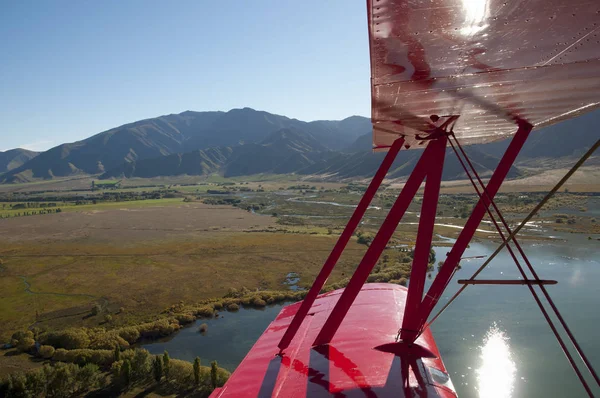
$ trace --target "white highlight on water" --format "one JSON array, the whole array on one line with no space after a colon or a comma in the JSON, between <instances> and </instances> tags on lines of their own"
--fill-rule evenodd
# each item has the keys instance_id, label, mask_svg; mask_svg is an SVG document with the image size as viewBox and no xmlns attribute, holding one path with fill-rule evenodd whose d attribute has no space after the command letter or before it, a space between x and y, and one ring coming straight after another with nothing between
<instances>
[{"instance_id":1,"label":"white highlight on water","mask_svg":"<svg viewBox=\"0 0 600 398\"><path fill-rule=\"evenodd\" d=\"M481 366L476 370L476 374L478 385L479 398L508 398L512 397L514 387L515 377L517 369L511 355L510 347L508 343L509 338L494 324L487 333L480 349Z\"/></svg>"}]
</instances>

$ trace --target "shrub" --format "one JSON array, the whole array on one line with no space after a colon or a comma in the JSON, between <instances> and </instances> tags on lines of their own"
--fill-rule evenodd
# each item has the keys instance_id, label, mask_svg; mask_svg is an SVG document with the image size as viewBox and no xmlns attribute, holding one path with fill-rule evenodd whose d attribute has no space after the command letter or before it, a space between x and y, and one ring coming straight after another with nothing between
<instances>
[{"instance_id":1,"label":"shrub","mask_svg":"<svg viewBox=\"0 0 600 398\"><path fill-rule=\"evenodd\" d=\"M254 298L253 303L254 306L259 307L264 307L266 306L266 302L262 299L257 297L258 298Z\"/></svg>"},{"instance_id":2,"label":"shrub","mask_svg":"<svg viewBox=\"0 0 600 398\"><path fill-rule=\"evenodd\" d=\"M111 349L117 346L123 349L128 348L130 344L126 340L119 336L116 331L105 332L103 331L91 336L92 337L90 341L89 348L94 349Z\"/></svg>"},{"instance_id":3,"label":"shrub","mask_svg":"<svg viewBox=\"0 0 600 398\"><path fill-rule=\"evenodd\" d=\"M32 331L28 330L26 331L20 331L16 332L12 335L11 340L15 340L17 341L21 340L25 338L34 338L34 334Z\"/></svg>"},{"instance_id":4,"label":"shrub","mask_svg":"<svg viewBox=\"0 0 600 398\"><path fill-rule=\"evenodd\" d=\"M84 365L88 363L92 363L104 368L108 368L114 361L114 354L112 350L98 350L84 349L66 350L61 348L54 351L53 360L57 361Z\"/></svg>"},{"instance_id":5,"label":"shrub","mask_svg":"<svg viewBox=\"0 0 600 398\"><path fill-rule=\"evenodd\" d=\"M166 319L162 319L157 321L140 325L137 328L139 332L141 337L154 338L160 337L167 336L180 329L180 325L177 323L173 323Z\"/></svg>"},{"instance_id":6,"label":"shrub","mask_svg":"<svg viewBox=\"0 0 600 398\"><path fill-rule=\"evenodd\" d=\"M360 234L357 241L359 244L370 245L370 244L373 239L373 237L367 234Z\"/></svg>"},{"instance_id":7,"label":"shrub","mask_svg":"<svg viewBox=\"0 0 600 398\"><path fill-rule=\"evenodd\" d=\"M206 333L208 329L208 325L206 323L202 323L204 324L201 324L198 330L198 332L202 333Z\"/></svg>"},{"instance_id":8,"label":"shrub","mask_svg":"<svg viewBox=\"0 0 600 398\"><path fill-rule=\"evenodd\" d=\"M216 307L203 306L198 308L195 311L195 315L199 317L208 318L212 318L214 314L214 309L215 311ZM216 305L217 303L213 304ZM217 304L221 305L220 303Z\"/></svg>"},{"instance_id":9,"label":"shrub","mask_svg":"<svg viewBox=\"0 0 600 398\"><path fill-rule=\"evenodd\" d=\"M95 304L92 308L91 310L91 314L94 316L98 315L101 311L102 309L100 305L99 304Z\"/></svg>"},{"instance_id":10,"label":"shrub","mask_svg":"<svg viewBox=\"0 0 600 398\"><path fill-rule=\"evenodd\" d=\"M24 352L31 352L35 346L35 341L32 337L26 337L18 341L17 347L19 351Z\"/></svg>"},{"instance_id":11,"label":"shrub","mask_svg":"<svg viewBox=\"0 0 600 398\"><path fill-rule=\"evenodd\" d=\"M55 352L55 348L51 346L47 345L43 345L39 348L38 353L42 358L47 359L48 359L52 358Z\"/></svg>"},{"instance_id":12,"label":"shrub","mask_svg":"<svg viewBox=\"0 0 600 398\"><path fill-rule=\"evenodd\" d=\"M87 348L90 344L90 339L86 332L82 329L68 329L63 331L43 333L39 339L41 344L51 345L56 348L75 349L80 349Z\"/></svg>"},{"instance_id":13,"label":"shrub","mask_svg":"<svg viewBox=\"0 0 600 398\"><path fill-rule=\"evenodd\" d=\"M230 311L238 311L239 309L239 305L235 303L232 303L228 305L227 310Z\"/></svg>"},{"instance_id":14,"label":"shrub","mask_svg":"<svg viewBox=\"0 0 600 398\"><path fill-rule=\"evenodd\" d=\"M195 318L192 314L178 314L176 317L176 318L180 325L190 324L190 323L194 322Z\"/></svg>"},{"instance_id":15,"label":"shrub","mask_svg":"<svg viewBox=\"0 0 600 398\"><path fill-rule=\"evenodd\" d=\"M106 314L104 318L104 320L107 324L108 323L112 322L113 318L112 319L112 315L108 314Z\"/></svg>"},{"instance_id":16,"label":"shrub","mask_svg":"<svg viewBox=\"0 0 600 398\"><path fill-rule=\"evenodd\" d=\"M128 327L120 329L117 332L119 336L130 344L134 343L140 338L140 334L139 330L135 327Z\"/></svg>"}]
</instances>

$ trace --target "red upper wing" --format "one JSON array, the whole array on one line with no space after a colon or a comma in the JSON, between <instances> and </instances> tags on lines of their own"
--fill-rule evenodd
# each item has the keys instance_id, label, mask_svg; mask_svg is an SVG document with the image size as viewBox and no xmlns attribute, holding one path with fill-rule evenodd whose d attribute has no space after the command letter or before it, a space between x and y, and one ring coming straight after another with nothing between
<instances>
[{"instance_id":1,"label":"red upper wing","mask_svg":"<svg viewBox=\"0 0 600 398\"><path fill-rule=\"evenodd\" d=\"M537 127L549 125L594 109L600 105L600 1L596 0L420 0L368 0L368 10L372 76L372 116L374 129L373 140L375 148L388 146L400 135L405 135L409 144L416 145L433 125L430 120L431 115L445 116L460 115L453 128L457 136L465 144L490 142L505 138L516 131L515 118L522 118Z\"/></svg>"}]
</instances>

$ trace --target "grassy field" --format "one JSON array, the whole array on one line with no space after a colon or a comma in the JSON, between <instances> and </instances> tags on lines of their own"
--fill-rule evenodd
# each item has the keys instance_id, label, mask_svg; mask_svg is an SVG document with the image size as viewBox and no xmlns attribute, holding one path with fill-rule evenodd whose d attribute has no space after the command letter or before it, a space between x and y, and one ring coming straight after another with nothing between
<instances>
[{"instance_id":1,"label":"grassy field","mask_svg":"<svg viewBox=\"0 0 600 398\"><path fill-rule=\"evenodd\" d=\"M3 262L0 280L0 337L5 340L12 332L36 323L53 328L82 324L96 327L102 320L83 317L94 302L104 303L113 312L122 307L127 310L115 318L115 323L128 323L150 318L172 304L180 301L191 302L224 295L230 287L256 289L282 289L287 272L298 272L305 283L313 279L333 245L335 236L328 236L324 228L291 226L285 229L290 233L258 232L253 231L273 231L283 228L275 223L275 218L256 215L230 207L205 205L200 203L183 204L179 198L178 206L172 202L132 203L127 208L122 205L101 206L83 211L3 220L3 227L0 231L0 258ZM332 281L351 271L365 247L354 242L334 275Z\"/></svg>"},{"instance_id":2,"label":"grassy field","mask_svg":"<svg viewBox=\"0 0 600 398\"><path fill-rule=\"evenodd\" d=\"M40 207L36 206L23 209L17 209L15 210L8 208L9 203L5 202L0 202L0 207L7 206L4 208L0 209L0 216L9 217L16 217L26 212L32 215L36 215L47 210L52 211L59 209L63 212L75 212L98 211L113 209L136 209L140 208L161 206L178 205L183 202L183 198L169 198L165 199L151 199L140 201L105 202L94 204L84 204L78 205L69 202L65 203L61 202L43 202L46 203L52 203L54 207Z\"/></svg>"},{"instance_id":3,"label":"grassy field","mask_svg":"<svg viewBox=\"0 0 600 398\"><path fill-rule=\"evenodd\" d=\"M365 188L365 184L353 184L299 181L286 178L267 180L267 176L258 176L250 181L184 177L170 183L164 179L123 181L121 188L91 191L91 178L13 186L10 193L0 191L0 216L9 218L0 219L0 342L7 341L13 332L34 326L49 330L58 330L70 327L111 328L157 320L173 305L191 307L202 300L223 297L232 288L252 291L285 290L287 273L299 273L301 286L309 286L326 259ZM599 198L589 194L560 192L534 221L550 228L573 232L600 233L600 227L596 220ZM435 233L447 237L456 237L478 197L465 193L444 193L440 198ZM358 231L372 236L383 221L402 185L390 184L381 188ZM543 196L543 192L502 192L496 200L512 224L518 222ZM391 244L414 244L422 197L418 194L393 236ZM367 248L353 238L328 283L336 283L350 276ZM20 355L0 360L0 374L37 365ZM492 225L484 221L476 234L476 239L498 239ZM60 213L40 214L39 203L55 203ZM397 249L385 251L392 264L401 263ZM10 209L16 203L27 203L27 209ZM91 308L99 305L99 315L91 316ZM450 189L463 189L459 183L452 183ZM38 214L13 217L25 211ZM59 196L59 200L49 201L44 198ZM381 263L382 273L391 270ZM523 230L526 239L529 228ZM105 321L107 313L113 318Z\"/></svg>"}]
</instances>

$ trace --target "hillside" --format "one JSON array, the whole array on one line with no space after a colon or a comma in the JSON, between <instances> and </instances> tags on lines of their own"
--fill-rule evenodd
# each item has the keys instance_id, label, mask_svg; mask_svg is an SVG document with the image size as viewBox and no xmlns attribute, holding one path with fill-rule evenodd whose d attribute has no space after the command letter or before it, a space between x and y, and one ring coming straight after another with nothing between
<instances>
[{"instance_id":1,"label":"hillside","mask_svg":"<svg viewBox=\"0 0 600 398\"><path fill-rule=\"evenodd\" d=\"M253 143L229 147L220 147L125 163L119 167L107 171L101 178L126 177L150 177L180 175L205 175L217 173L227 177L235 177L262 173L283 174L294 173L302 175L317 175L321 177L333 179L361 178L373 175L379 166L385 153L374 153L370 150L361 150L354 153L344 153L329 150L311 135L296 129L283 129L274 133L258 144ZM401 152L388 173L392 179L409 176L420 156L421 150ZM498 163L498 159L469 146L466 151L482 176L489 175ZM448 180L465 178L462 168L449 148L443 174L444 179ZM521 173L514 167L508 177L517 177Z\"/></svg>"},{"instance_id":2,"label":"hillside","mask_svg":"<svg viewBox=\"0 0 600 398\"><path fill-rule=\"evenodd\" d=\"M0 182L21 182L36 179L48 179L83 174L99 174L118 167L122 167L123 163L183 153L210 148L234 146L242 144L259 143L273 133L282 129L297 129L311 135L322 145L331 150L338 150L352 143L358 136L371 130L369 119L357 116L338 121L322 121L306 122L248 108L244 108L223 112L196 112L188 111L178 114L143 120L125 125L103 132L84 140L73 143L63 144L41 154L34 159L17 167L0 177Z\"/></svg>"},{"instance_id":3,"label":"hillside","mask_svg":"<svg viewBox=\"0 0 600 398\"><path fill-rule=\"evenodd\" d=\"M565 162L570 162L575 158L580 156L592 146L600 137L600 130L597 125L600 118L600 111L597 110L569 120L547 127L532 132L517 159L517 165L534 167L555 165ZM508 140L499 142L481 145L480 150L490 155L498 157L503 153L508 145Z\"/></svg>"},{"instance_id":4,"label":"hillside","mask_svg":"<svg viewBox=\"0 0 600 398\"><path fill-rule=\"evenodd\" d=\"M210 148L185 153L127 162L104 173L102 178L117 177L148 177L182 175L206 175L214 173L220 173L227 177L266 173L284 174L298 171L322 159L329 151L315 139L312 135L294 128L284 128L273 133L259 143L251 143L229 147Z\"/></svg>"},{"instance_id":5,"label":"hillside","mask_svg":"<svg viewBox=\"0 0 600 398\"><path fill-rule=\"evenodd\" d=\"M370 120L363 117L353 116L340 121L320 121L306 122L248 108L222 112L186 112L136 122L103 132L82 141L61 145L41 154L17 152L19 156L6 157L9 152L0 154L0 160L11 158L0 163L5 173L0 176L0 182L17 182L85 174L100 174L104 177L141 177L220 174L227 177L250 175L260 173L315 175L332 179L359 178L372 176L385 154L371 152ZM509 176L515 177L521 174L520 168L531 174L532 170L553 168L572 162L575 157L587 150L598 137L593 125L600 117L600 110L532 133ZM509 144L506 140L496 143L470 146L466 149L482 175L489 175ZM405 177L411 172L420 154L418 151L401 151L388 175L393 178ZM465 176L453 153L448 153L444 174L444 179L461 179ZM598 158L590 160L594 165Z\"/></svg>"},{"instance_id":6,"label":"hillside","mask_svg":"<svg viewBox=\"0 0 600 398\"><path fill-rule=\"evenodd\" d=\"M25 149L18 148L10 150L4 152L0 151L0 174L1 174L19 167L28 161L39 155L39 152L30 151Z\"/></svg>"}]
</instances>

